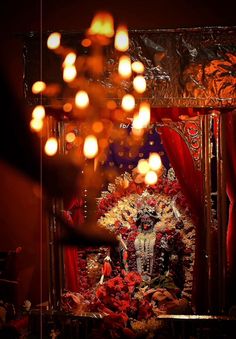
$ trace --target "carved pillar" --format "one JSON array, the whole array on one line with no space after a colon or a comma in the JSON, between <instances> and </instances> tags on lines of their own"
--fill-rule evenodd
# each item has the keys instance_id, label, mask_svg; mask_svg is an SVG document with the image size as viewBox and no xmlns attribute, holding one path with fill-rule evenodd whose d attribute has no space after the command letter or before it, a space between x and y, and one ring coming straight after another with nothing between
<instances>
[{"instance_id":1,"label":"carved pillar","mask_svg":"<svg viewBox=\"0 0 236 339\"><path fill-rule=\"evenodd\" d=\"M58 244L57 240L60 236L60 228L56 219L57 214L62 210L63 204L61 200L55 198L51 198L47 203L48 212L48 235L49 257L49 296L49 310L60 310L60 299L64 286L64 267L63 248ZM48 131L48 136L53 136L57 137L59 145L58 153L63 153L63 146L61 142L59 137L63 130L62 123L56 123L54 119L51 116L47 123Z\"/></svg>"}]
</instances>

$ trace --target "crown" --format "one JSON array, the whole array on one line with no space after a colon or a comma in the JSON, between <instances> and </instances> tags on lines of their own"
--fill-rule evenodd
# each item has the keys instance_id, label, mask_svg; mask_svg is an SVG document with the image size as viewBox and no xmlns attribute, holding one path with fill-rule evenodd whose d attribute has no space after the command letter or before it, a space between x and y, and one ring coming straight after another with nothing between
<instances>
[{"instance_id":1,"label":"crown","mask_svg":"<svg viewBox=\"0 0 236 339\"><path fill-rule=\"evenodd\" d=\"M146 189L140 196L137 200L137 215L136 220L140 220L141 219L145 216L155 218L159 218L159 213L157 213L156 208L156 201L154 197L152 196Z\"/></svg>"}]
</instances>

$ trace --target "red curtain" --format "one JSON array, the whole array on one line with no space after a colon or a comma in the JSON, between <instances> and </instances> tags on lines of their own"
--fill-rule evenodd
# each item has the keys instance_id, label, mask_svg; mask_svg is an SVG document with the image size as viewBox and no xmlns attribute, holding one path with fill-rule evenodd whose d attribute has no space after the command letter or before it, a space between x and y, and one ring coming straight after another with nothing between
<instances>
[{"instance_id":1,"label":"red curtain","mask_svg":"<svg viewBox=\"0 0 236 339\"><path fill-rule=\"evenodd\" d=\"M194 271L193 294L193 303L196 307L197 312L201 312L205 307L205 301L206 299L203 294L205 289L204 286L203 274L201 274L201 270L203 267L204 257L204 253L201 252L202 244L202 239L201 235L203 222L202 217L203 212L202 189L203 185L202 184L203 176L200 170L197 170L194 165L193 158L187 145L181 136L175 131L167 127L161 127L160 129L162 141L172 167L174 168L176 176L189 203L196 225L196 254ZM156 122L164 118L170 118L174 121L177 120L180 115L184 115L193 116L198 114L197 110L187 108L159 109L157 108L152 110L152 115ZM204 110L200 113L203 114Z\"/></svg>"},{"instance_id":2,"label":"red curtain","mask_svg":"<svg viewBox=\"0 0 236 339\"><path fill-rule=\"evenodd\" d=\"M229 198L230 205L229 206L229 216L227 238L227 255L229 270L230 296L230 304L236 304L236 246L236 150L236 111L231 112L227 112L226 115L226 178L227 194Z\"/></svg>"},{"instance_id":3,"label":"red curtain","mask_svg":"<svg viewBox=\"0 0 236 339\"><path fill-rule=\"evenodd\" d=\"M70 291L75 292L79 292L80 283L79 282L78 258L78 248L66 247L64 251L65 274L65 288ZM66 210L67 216L68 221L75 225L76 225L80 224L84 222L83 203L82 199L73 198Z\"/></svg>"}]
</instances>

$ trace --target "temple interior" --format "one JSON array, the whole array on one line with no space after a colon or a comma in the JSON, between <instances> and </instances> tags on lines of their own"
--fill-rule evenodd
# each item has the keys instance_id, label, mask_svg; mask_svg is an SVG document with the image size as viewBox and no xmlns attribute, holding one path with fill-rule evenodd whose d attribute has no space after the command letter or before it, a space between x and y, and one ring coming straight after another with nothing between
<instances>
[{"instance_id":1,"label":"temple interior","mask_svg":"<svg viewBox=\"0 0 236 339\"><path fill-rule=\"evenodd\" d=\"M31 338L97 339L116 338L165 338L170 339L235 338L236 308L236 210L235 206L236 168L236 30L233 3L229 0L219 6L212 0L191 4L185 0L161 3L133 1L79 3L75 1L39 1L35 3L25 0L21 2L0 4L1 20L1 85L0 181L0 339Z\"/></svg>"}]
</instances>

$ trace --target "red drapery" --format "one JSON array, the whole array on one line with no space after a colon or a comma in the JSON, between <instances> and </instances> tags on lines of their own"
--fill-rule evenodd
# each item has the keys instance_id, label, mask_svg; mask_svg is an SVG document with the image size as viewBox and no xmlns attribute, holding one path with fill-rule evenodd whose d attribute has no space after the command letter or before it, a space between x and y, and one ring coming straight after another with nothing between
<instances>
[{"instance_id":1,"label":"red drapery","mask_svg":"<svg viewBox=\"0 0 236 339\"><path fill-rule=\"evenodd\" d=\"M227 112L226 115L226 178L227 192L229 199L230 203L229 210L229 216L227 238L227 255L229 271L230 295L230 304L236 304L236 288L235 290L236 282L236 150L236 111L231 112Z\"/></svg>"},{"instance_id":2,"label":"red drapery","mask_svg":"<svg viewBox=\"0 0 236 339\"><path fill-rule=\"evenodd\" d=\"M65 272L65 288L70 291L74 292L78 292L80 287L79 281L78 258L78 249L76 248L66 247L64 252ZM76 225L80 224L84 222L83 203L82 199L73 198L72 200L67 208L67 217L69 221L75 225Z\"/></svg>"},{"instance_id":3,"label":"red drapery","mask_svg":"<svg viewBox=\"0 0 236 339\"><path fill-rule=\"evenodd\" d=\"M194 271L193 294L193 304L195 305L198 312L204 311L204 304L206 299L203 294L204 286L203 274L201 274L202 264L204 260L204 255L201 251L202 245L202 239L201 235L203 222L202 217L203 211L202 190L203 186L202 184L203 176L200 170L197 170L194 165L193 158L187 145L181 136L174 130L168 127L161 127L160 129L162 142L169 158L171 164L174 169L179 182L188 201L194 217L196 225L196 253ZM164 118L170 118L174 121L176 121L180 115L194 116L198 114L197 110L186 108L181 108L159 109L157 108L152 110L152 116L157 122ZM200 113L203 114L204 110Z\"/></svg>"}]
</instances>

